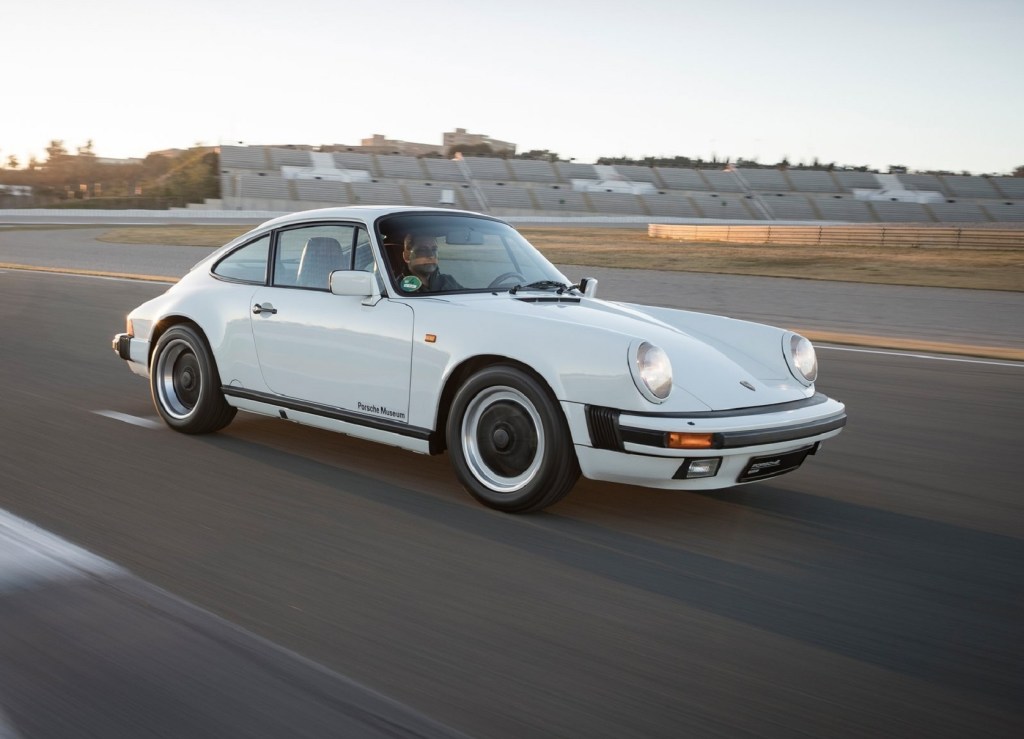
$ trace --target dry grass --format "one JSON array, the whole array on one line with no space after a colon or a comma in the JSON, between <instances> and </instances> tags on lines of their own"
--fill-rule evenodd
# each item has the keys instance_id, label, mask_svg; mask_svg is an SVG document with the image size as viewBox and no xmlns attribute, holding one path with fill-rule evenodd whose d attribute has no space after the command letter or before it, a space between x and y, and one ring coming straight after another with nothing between
<instances>
[{"instance_id":1,"label":"dry grass","mask_svg":"<svg viewBox=\"0 0 1024 739\"><path fill-rule=\"evenodd\" d=\"M218 247L251 229L247 226L236 226L176 225L174 226L142 226L114 228L97 237L97 240L110 243L129 244L159 244L179 246Z\"/></svg>"},{"instance_id":2,"label":"dry grass","mask_svg":"<svg viewBox=\"0 0 1024 739\"><path fill-rule=\"evenodd\" d=\"M912 247L793 246L687 242L648 237L646 231L627 229L524 228L520 231L553 262L573 265L786 277L906 285L1024 291L1024 250L936 249Z\"/></svg>"},{"instance_id":3,"label":"dry grass","mask_svg":"<svg viewBox=\"0 0 1024 739\"><path fill-rule=\"evenodd\" d=\"M519 230L553 262L584 266L754 275L891 284L1024 291L1024 251L971 249L967 250L908 247L790 246L687 242L650 238L645 229L621 228L524 227ZM98 238L110 242L217 247L249 229L239 226L180 226L113 228Z\"/></svg>"}]
</instances>

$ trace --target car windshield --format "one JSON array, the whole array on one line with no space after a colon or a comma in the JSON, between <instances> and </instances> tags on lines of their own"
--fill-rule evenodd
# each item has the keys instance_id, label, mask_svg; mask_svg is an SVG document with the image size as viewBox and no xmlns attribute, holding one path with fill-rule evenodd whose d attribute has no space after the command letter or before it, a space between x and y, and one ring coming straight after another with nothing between
<instances>
[{"instance_id":1,"label":"car windshield","mask_svg":"<svg viewBox=\"0 0 1024 739\"><path fill-rule=\"evenodd\" d=\"M430 214L403 214L382 218L377 225L377 232L384 254L391 283L397 294L411 296L441 293L520 289L554 289L569 285L568 280L516 230L502 222L466 215Z\"/></svg>"}]
</instances>

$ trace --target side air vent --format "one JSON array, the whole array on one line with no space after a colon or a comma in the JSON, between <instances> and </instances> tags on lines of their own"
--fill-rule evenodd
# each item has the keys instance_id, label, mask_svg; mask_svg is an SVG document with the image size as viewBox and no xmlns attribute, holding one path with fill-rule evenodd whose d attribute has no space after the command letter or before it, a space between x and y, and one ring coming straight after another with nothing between
<instances>
[{"instance_id":1,"label":"side air vent","mask_svg":"<svg viewBox=\"0 0 1024 739\"><path fill-rule=\"evenodd\" d=\"M587 406L585 411L591 443L594 448L621 451L623 447L619 430L619 412L613 409L596 406Z\"/></svg>"}]
</instances>

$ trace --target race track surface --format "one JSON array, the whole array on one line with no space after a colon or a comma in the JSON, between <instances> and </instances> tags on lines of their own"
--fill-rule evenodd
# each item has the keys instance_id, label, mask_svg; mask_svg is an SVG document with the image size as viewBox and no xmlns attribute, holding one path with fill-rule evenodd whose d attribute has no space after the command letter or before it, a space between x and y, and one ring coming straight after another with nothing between
<instances>
[{"instance_id":1,"label":"race track surface","mask_svg":"<svg viewBox=\"0 0 1024 739\"><path fill-rule=\"evenodd\" d=\"M1017 459L1024 437L1024 366L821 349L821 390L846 402L851 418L846 430L796 473L754 485L706 494L677 493L582 481L562 503L537 516L508 516L482 508L458 487L445 456L430 458L243 413L223 433L198 437L177 434L156 423L145 380L133 376L109 348L127 310L163 289L162 285L20 271L0 272L3 414L0 430L0 508L95 554L115 570L43 581L0 580L0 735L45 738L73 725L107 736L267 736L283 725L295 736L376 736L331 720L367 718L381 736L567 737L794 736L1018 737L1024 728L1024 517ZM159 721L180 716L182 732Z\"/></svg>"}]
</instances>

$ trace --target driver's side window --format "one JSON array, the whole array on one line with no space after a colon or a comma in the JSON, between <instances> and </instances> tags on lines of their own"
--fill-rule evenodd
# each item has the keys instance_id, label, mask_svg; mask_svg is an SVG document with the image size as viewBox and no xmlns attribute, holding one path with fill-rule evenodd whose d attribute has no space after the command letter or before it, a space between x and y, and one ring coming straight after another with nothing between
<instances>
[{"instance_id":1,"label":"driver's side window","mask_svg":"<svg viewBox=\"0 0 1024 739\"><path fill-rule=\"evenodd\" d=\"M361 230L355 226L338 224L325 224L284 230L279 233L275 252L273 286L329 290L329 276L332 271L352 269L353 244L356 240L356 233Z\"/></svg>"}]
</instances>

